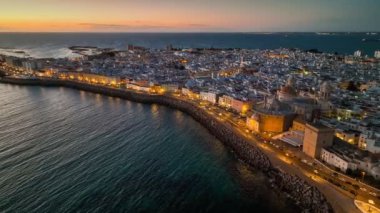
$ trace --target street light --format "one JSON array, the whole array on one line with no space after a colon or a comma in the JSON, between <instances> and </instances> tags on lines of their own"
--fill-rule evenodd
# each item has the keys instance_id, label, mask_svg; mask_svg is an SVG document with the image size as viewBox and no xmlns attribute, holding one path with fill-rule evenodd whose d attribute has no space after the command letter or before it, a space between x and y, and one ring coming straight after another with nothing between
<instances>
[{"instance_id":1,"label":"street light","mask_svg":"<svg viewBox=\"0 0 380 213\"><path fill-rule=\"evenodd\" d=\"M369 212L371 212L371 206L372 205L374 205L375 204L373 200L369 199L371 200L368 200L368 203L371 204L371 205L369 205L368 213Z\"/></svg>"},{"instance_id":2,"label":"street light","mask_svg":"<svg viewBox=\"0 0 380 213\"><path fill-rule=\"evenodd\" d=\"M361 172L362 176L362 182L364 182L364 178L366 173L363 171Z\"/></svg>"}]
</instances>

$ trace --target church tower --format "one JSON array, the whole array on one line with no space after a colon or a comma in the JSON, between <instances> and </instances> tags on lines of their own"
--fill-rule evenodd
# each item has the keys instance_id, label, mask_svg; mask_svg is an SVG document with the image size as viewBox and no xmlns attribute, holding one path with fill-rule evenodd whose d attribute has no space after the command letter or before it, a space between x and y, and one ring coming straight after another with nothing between
<instances>
[{"instance_id":1,"label":"church tower","mask_svg":"<svg viewBox=\"0 0 380 213\"><path fill-rule=\"evenodd\" d=\"M330 84L328 83L330 82L325 81L321 84L320 89L320 99L326 101L330 99L330 97L332 89Z\"/></svg>"}]
</instances>

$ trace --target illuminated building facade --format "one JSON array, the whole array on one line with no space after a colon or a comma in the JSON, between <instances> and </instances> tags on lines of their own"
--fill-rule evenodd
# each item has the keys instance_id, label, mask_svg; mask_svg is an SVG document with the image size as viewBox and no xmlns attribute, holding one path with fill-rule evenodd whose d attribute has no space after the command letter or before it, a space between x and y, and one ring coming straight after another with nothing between
<instances>
[{"instance_id":1,"label":"illuminated building facade","mask_svg":"<svg viewBox=\"0 0 380 213\"><path fill-rule=\"evenodd\" d=\"M253 115L250 117L248 117L246 122L249 129L253 131L261 133L263 132L276 133L280 133L288 130L290 127L295 116L295 114L291 111L290 107L285 104L280 102L274 97L272 98L266 99L264 104L260 104L253 107Z\"/></svg>"},{"instance_id":2,"label":"illuminated building facade","mask_svg":"<svg viewBox=\"0 0 380 213\"><path fill-rule=\"evenodd\" d=\"M218 103L220 106L232 109L237 112L243 115L244 115L252 108L252 104L250 102L244 101L232 97L230 96L224 95L220 97L219 98Z\"/></svg>"},{"instance_id":3,"label":"illuminated building facade","mask_svg":"<svg viewBox=\"0 0 380 213\"><path fill-rule=\"evenodd\" d=\"M192 99L198 99L200 97L199 93L193 91L187 88L182 88L181 91L182 94Z\"/></svg>"},{"instance_id":4,"label":"illuminated building facade","mask_svg":"<svg viewBox=\"0 0 380 213\"><path fill-rule=\"evenodd\" d=\"M297 131L305 132L303 131L305 131L306 123L306 122L300 119L295 119L294 121L293 119L292 130Z\"/></svg>"},{"instance_id":5,"label":"illuminated building facade","mask_svg":"<svg viewBox=\"0 0 380 213\"><path fill-rule=\"evenodd\" d=\"M200 92L200 99L206 101L207 101L213 104L216 104L218 100L218 95L216 93L210 92Z\"/></svg>"},{"instance_id":6,"label":"illuminated building facade","mask_svg":"<svg viewBox=\"0 0 380 213\"><path fill-rule=\"evenodd\" d=\"M232 109L241 114L244 115L248 112L247 111L251 109L252 108L252 104L248 102L239 100L237 99L232 99L231 106Z\"/></svg>"},{"instance_id":7,"label":"illuminated building facade","mask_svg":"<svg viewBox=\"0 0 380 213\"><path fill-rule=\"evenodd\" d=\"M120 86L121 82L121 78L117 76L108 76L82 72L60 72L58 76L59 76L60 79L74 80L93 84L108 85L116 86Z\"/></svg>"},{"instance_id":8,"label":"illuminated building facade","mask_svg":"<svg viewBox=\"0 0 380 213\"><path fill-rule=\"evenodd\" d=\"M346 130L336 129L335 132L335 136L340 139L344 141L353 145L357 145L359 141L360 133L360 131L350 130Z\"/></svg>"},{"instance_id":9,"label":"illuminated building facade","mask_svg":"<svg viewBox=\"0 0 380 213\"><path fill-rule=\"evenodd\" d=\"M163 84L161 85L162 87L166 92L170 92L174 93L179 91L179 86L176 84Z\"/></svg>"},{"instance_id":10,"label":"illuminated building facade","mask_svg":"<svg viewBox=\"0 0 380 213\"><path fill-rule=\"evenodd\" d=\"M219 105L223 107L230 108L231 108L233 99L234 99L233 97L225 95L223 95L219 98L218 103Z\"/></svg>"},{"instance_id":11,"label":"illuminated building facade","mask_svg":"<svg viewBox=\"0 0 380 213\"><path fill-rule=\"evenodd\" d=\"M380 133L373 133L369 134L362 134L360 135L358 145L360 149L370 151L368 152L375 153L380 153Z\"/></svg>"}]
</instances>

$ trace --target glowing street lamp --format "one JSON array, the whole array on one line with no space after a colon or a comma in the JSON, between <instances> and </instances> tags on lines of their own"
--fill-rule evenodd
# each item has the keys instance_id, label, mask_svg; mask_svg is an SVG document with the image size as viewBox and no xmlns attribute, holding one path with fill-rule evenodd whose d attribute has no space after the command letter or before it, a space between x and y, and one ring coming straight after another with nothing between
<instances>
[{"instance_id":1,"label":"glowing street lamp","mask_svg":"<svg viewBox=\"0 0 380 213\"><path fill-rule=\"evenodd\" d=\"M371 205L369 205L368 213L369 212L371 212L371 206L372 205L374 205L375 204L373 200L369 199L371 200L368 200L368 203L371 204Z\"/></svg>"},{"instance_id":2,"label":"glowing street lamp","mask_svg":"<svg viewBox=\"0 0 380 213\"><path fill-rule=\"evenodd\" d=\"M364 178L366 173L363 171L361 172L362 176L362 182L364 182Z\"/></svg>"}]
</instances>

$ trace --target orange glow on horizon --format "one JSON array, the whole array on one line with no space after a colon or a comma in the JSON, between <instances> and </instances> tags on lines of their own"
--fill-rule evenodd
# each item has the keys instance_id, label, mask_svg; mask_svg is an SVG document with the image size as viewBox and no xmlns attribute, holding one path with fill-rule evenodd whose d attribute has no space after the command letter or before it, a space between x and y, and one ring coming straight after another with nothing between
<instances>
[{"instance_id":1,"label":"orange glow on horizon","mask_svg":"<svg viewBox=\"0 0 380 213\"><path fill-rule=\"evenodd\" d=\"M336 30L359 31L378 31L379 25L375 21L378 16L378 9L380 5L379 1L367 1L363 4L361 1L347 0L351 3L345 3L346 9L342 10L341 5L335 1L327 1L322 3L318 1L304 1L284 0L280 1L268 0L143 0L2 0L0 8L0 32L71 32L75 31L84 32L167 32L173 31L180 32L190 31L223 32L235 31L244 32L314 31L332 31ZM361 13L353 15L352 11L357 11Z\"/></svg>"},{"instance_id":2,"label":"orange glow on horizon","mask_svg":"<svg viewBox=\"0 0 380 213\"><path fill-rule=\"evenodd\" d=\"M204 26L198 25L185 23L165 22L160 23L158 22L152 22L121 21L117 21L110 23L96 23L86 22L64 21L39 21L41 20L33 21L7 20L0 20L0 31L21 32L94 32L98 31L100 32L105 31L107 32L112 31L116 32L141 31L171 30L175 31L176 30L182 31L183 30L201 29Z\"/></svg>"}]
</instances>

